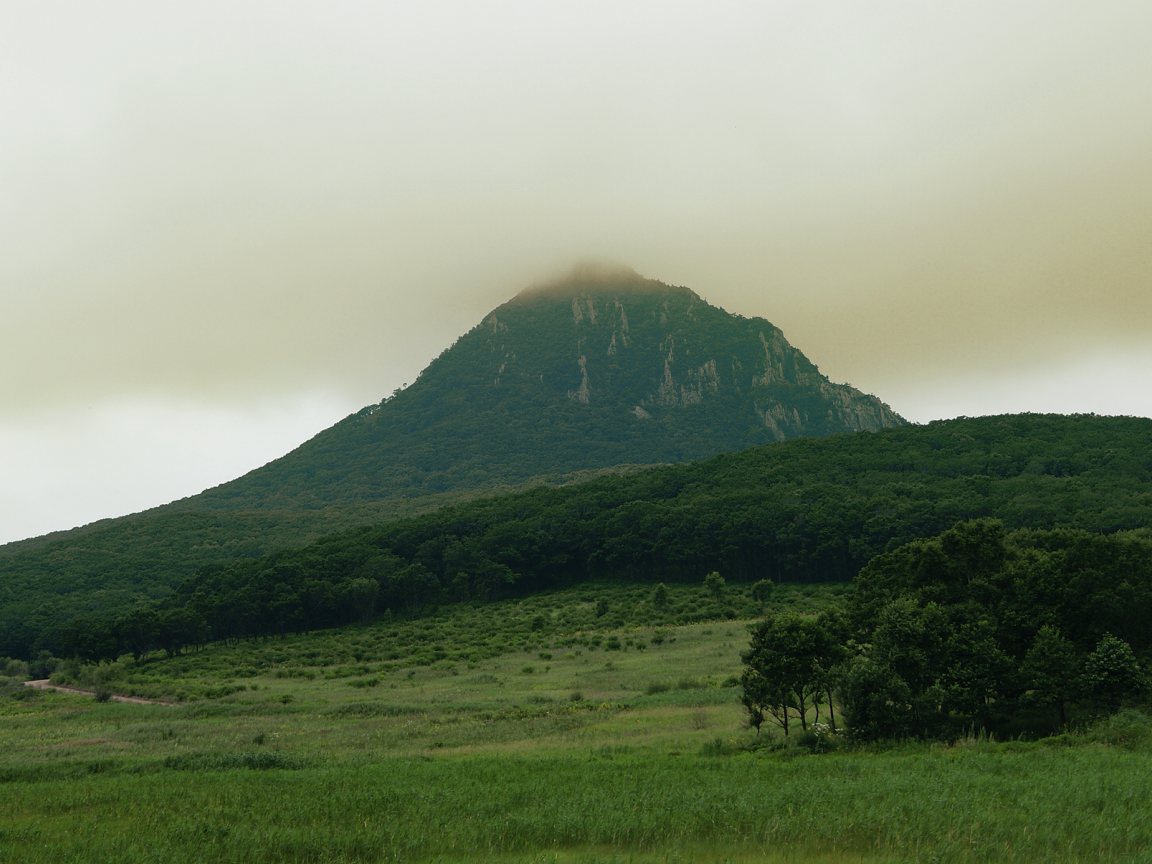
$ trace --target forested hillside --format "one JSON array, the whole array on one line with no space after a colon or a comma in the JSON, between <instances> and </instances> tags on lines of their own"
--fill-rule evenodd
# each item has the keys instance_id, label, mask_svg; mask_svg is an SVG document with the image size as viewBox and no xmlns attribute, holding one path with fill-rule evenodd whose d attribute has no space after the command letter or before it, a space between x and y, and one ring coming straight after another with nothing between
<instances>
[{"instance_id":1,"label":"forested hillside","mask_svg":"<svg viewBox=\"0 0 1152 864\"><path fill-rule=\"evenodd\" d=\"M385 609L410 616L443 599L487 599L592 579L643 581L698 580L714 569L730 582L850 580L873 556L920 537L933 536L968 518L996 517L1009 529L1070 527L1107 534L1149 526L1152 509L1152 419L1084 416L1017 415L949 421L825 439L798 439L686 465L664 467L559 489L547 488L445 508L427 515L333 535L303 548L262 558L208 565L178 588L163 608L180 616L195 638L229 638L327 626ZM78 606L42 590L27 600L48 608L35 629L14 630L0 652L23 656L39 646L57 648L62 627Z\"/></svg>"},{"instance_id":2,"label":"forested hillside","mask_svg":"<svg viewBox=\"0 0 1152 864\"><path fill-rule=\"evenodd\" d=\"M787 438L886 428L904 422L877 398L831 382L769 322L729 314L704 302L695 292L640 277L630 270L577 269L565 280L525 290L492 313L437 358L410 387L341 421L289 454L230 483L147 512L0 547L0 629L7 644L27 644L31 634L56 628L62 616L114 611L143 597L160 598L206 563L251 558L298 546L334 531L426 512L445 505L543 484L558 485L655 464L684 462Z\"/></svg>"},{"instance_id":3,"label":"forested hillside","mask_svg":"<svg viewBox=\"0 0 1152 864\"><path fill-rule=\"evenodd\" d=\"M631 271L578 270L560 282L526 290L498 308L431 363L412 386L343 420L286 456L232 482L172 505L167 509L254 510L324 507L521 483L531 479L626 464L679 463L803 435L812 437L897 426L904 421L876 398L830 381L767 320L733 315L707 303L691 290L644 279Z\"/></svg>"}]
</instances>

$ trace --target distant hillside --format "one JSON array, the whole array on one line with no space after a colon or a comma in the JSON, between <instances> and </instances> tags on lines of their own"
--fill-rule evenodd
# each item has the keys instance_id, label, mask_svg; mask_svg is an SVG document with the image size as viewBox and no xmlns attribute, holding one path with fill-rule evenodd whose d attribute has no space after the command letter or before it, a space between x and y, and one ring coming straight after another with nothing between
<instances>
[{"instance_id":1,"label":"distant hillside","mask_svg":"<svg viewBox=\"0 0 1152 864\"><path fill-rule=\"evenodd\" d=\"M524 592L591 579L696 581L715 568L729 581L813 581L849 579L874 555L918 537L934 536L963 518L996 517L1010 529L1070 527L1105 533L1148 528L1152 514L1152 419L1084 416L1020 415L957 420L821 439L799 439L715 457L702 462L605 477L563 489L545 488L443 508L425 515L333 535L297 550L254 559L251 546L220 551L228 536L218 527L244 515L254 545L261 529L260 514L173 514L199 523L200 534L183 535L213 562L185 584L175 570L154 570L139 539L126 533L87 553L89 564L77 565L78 549L60 543L0 560L0 654L26 654L40 646L58 650L61 628L72 616L114 614L134 597L166 595L176 587L175 601L235 635L266 633L284 626L327 626L348 614L348 591L367 580L377 585L379 604L406 613L438 597L482 599L505 591Z\"/></svg>"},{"instance_id":2,"label":"distant hillside","mask_svg":"<svg viewBox=\"0 0 1152 864\"><path fill-rule=\"evenodd\" d=\"M492 313L432 362L409 388L338 423L284 457L231 482L164 508L225 510L308 509L485 488L624 464L679 463L782 439L888 428L905 422L877 398L831 382L767 320L733 315L708 304L691 290L645 279L631 271L585 269L560 282L525 290Z\"/></svg>"}]
</instances>

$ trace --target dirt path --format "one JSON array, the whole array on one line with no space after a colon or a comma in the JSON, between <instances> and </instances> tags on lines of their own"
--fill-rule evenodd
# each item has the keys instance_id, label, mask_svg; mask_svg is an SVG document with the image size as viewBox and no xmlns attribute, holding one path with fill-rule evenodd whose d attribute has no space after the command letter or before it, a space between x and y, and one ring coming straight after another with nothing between
<instances>
[{"instance_id":1,"label":"dirt path","mask_svg":"<svg viewBox=\"0 0 1152 864\"><path fill-rule=\"evenodd\" d=\"M96 696L95 691L52 684L48 678L24 682L24 686L30 687L41 690L50 690L81 695ZM177 703L168 701L147 699L139 697L117 695L113 694L109 698L113 701L124 703L172 705Z\"/></svg>"}]
</instances>

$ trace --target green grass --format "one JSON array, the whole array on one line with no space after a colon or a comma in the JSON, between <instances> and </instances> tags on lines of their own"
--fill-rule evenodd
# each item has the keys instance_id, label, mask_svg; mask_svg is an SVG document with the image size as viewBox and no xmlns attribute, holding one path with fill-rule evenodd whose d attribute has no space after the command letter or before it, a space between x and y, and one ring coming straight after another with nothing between
<instances>
[{"instance_id":1,"label":"green grass","mask_svg":"<svg viewBox=\"0 0 1152 864\"><path fill-rule=\"evenodd\" d=\"M354 760L341 764L261 766L243 760L4 784L3 846L11 860L166 861L350 861L471 860L561 852L578 858L609 850L621 854L678 855L683 860L761 860L765 857L823 855L832 860L952 861L1038 861L1135 860L1152 845L1148 806L1152 759L1099 747L1010 751L828 756L782 761L744 755L724 760L693 755L644 757L627 752L561 756Z\"/></svg>"},{"instance_id":2,"label":"green grass","mask_svg":"<svg viewBox=\"0 0 1152 864\"><path fill-rule=\"evenodd\" d=\"M1036 743L975 741L814 755L766 730L758 740L746 727L733 678L747 637L746 621L597 630L599 648L584 630L530 629L543 606L527 602L498 604L485 638L497 635L516 649L480 659L384 660L369 651L401 627L439 639L482 625L481 610L446 610L435 619L207 649L197 655L144 664L155 688L244 686L225 695L173 705L121 704L61 693L17 694L12 682L0 685L0 861L259 862L489 861L494 862L794 862L1145 861L1152 846L1152 726L1142 714L1123 715L1092 734ZM598 600L564 592L539 601L561 610ZM795 605L831 602L831 594L795 592ZM603 647L614 634L621 649Z\"/></svg>"},{"instance_id":3,"label":"green grass","mask_svg":"<svg viewBox=\"0 0 1152 864\"><path fill-rule=\"evenodd\" d=\"M52 677L55 682L93 688L101 685L121 694L178 701L225 698L237 694L266 693L297 692L302 681L348 679L365 692L402 681L408 670L462 668L518 651L523 659L516 671L530 665L538 672L548 665L563 664L565 655L620 657L660 649L664 632L670 627L700 621L745 635L742 620L758 615L762 607L749 597L750 586L730 586L718 600L698 586L669 585L667 606L652 605L653 586L590 585L491 604L453 604L415 621L380 615L372 624L219 646L167 660L158 652L139 664L127 655L111 665L66 668ZM850 587L842 584L777 587L768 608L813 612L842 596ZM597 616L597 607L603 599L609 611Z\"/></svg>"}]
</instances>

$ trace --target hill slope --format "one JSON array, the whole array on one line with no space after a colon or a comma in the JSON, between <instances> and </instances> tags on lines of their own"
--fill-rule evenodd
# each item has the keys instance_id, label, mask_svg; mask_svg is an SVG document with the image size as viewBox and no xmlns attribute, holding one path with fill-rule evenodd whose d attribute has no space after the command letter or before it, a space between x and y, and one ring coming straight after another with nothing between
<instances>
[{"instance_id":1,"label":"hill slope","mask_svg":"<svg viewBox=\"0 0 1152 864\"><path fill-rule=\"evenodd\" d=\"M113 611L144 597L162 596L205 563L247 558L301 545L334 530L428 511L447 504L544 483L558 485L656 463L682 462L802 435L817 436L901 425L904 421L876 398L831 382L767 320L736 316L709 305L689 289L668 286L625 270L576 269L567 279L526 290L494 311L435 360L411 387L336 424L284 457L231 482L150 511L0 547L0 628L38 634L78 611Z\"/></svg>"},{"instance_id":2,"label":"hill slope","mask_svg":"<svg viewBox=\"0 0 1152 864\"><path fill-rule=\"evenodd\" d=\"M253 560L217 554L199 560L214 562L184 584L172 600L191 604L215 627L218 617L239 633L256 633L304 624L314 627L345 620L357 580L375 581L380 605L403 610L436 597L484 597L510 589L520 593L592 579L696 581L715 568L731 581L813 581L850 579L873 555L917 537L933 536L963 518L996 517L1010 529L1071 527L1106 533L1147 527L1152 516L1152 419L1023 415L958 420L822 439L800 439L723 455L701 462L608 477L560 489L546 488L449 507L427 515L334 535L301 549ZM166 568L141 555L141 539L122 533L99 548L56 545L0 560L0 653L26 655L41 646L59 650L62 625L76 615L114 613L135 597L164 595L181 584L196 560L169 547ZM182 519L200 518L199 534L189 532L182 541L204 557L213 552L225 526L242 514L181 514ZM246 514L255 543L259 514ZM96 574L81 586L77 573Z\"/></svg>"},{"instance_id":3,"label":"hill slope","mask_svg":"<svg viewBox=\"0 0 1152 864\"><path fill-rule=\"evenodd\" d=\"M429 365L411 387L340 422L286 456L239 479L170 505L170 509L239 510L324 507L506 485L624 464L678 463L788 438L881 429L905 422L878 399L829 380L767 320L732 315L708 304L688 288L671 287L624 270L584 269L557 283L528 289L498 308Z\"/></svg>"}]
</instances>

